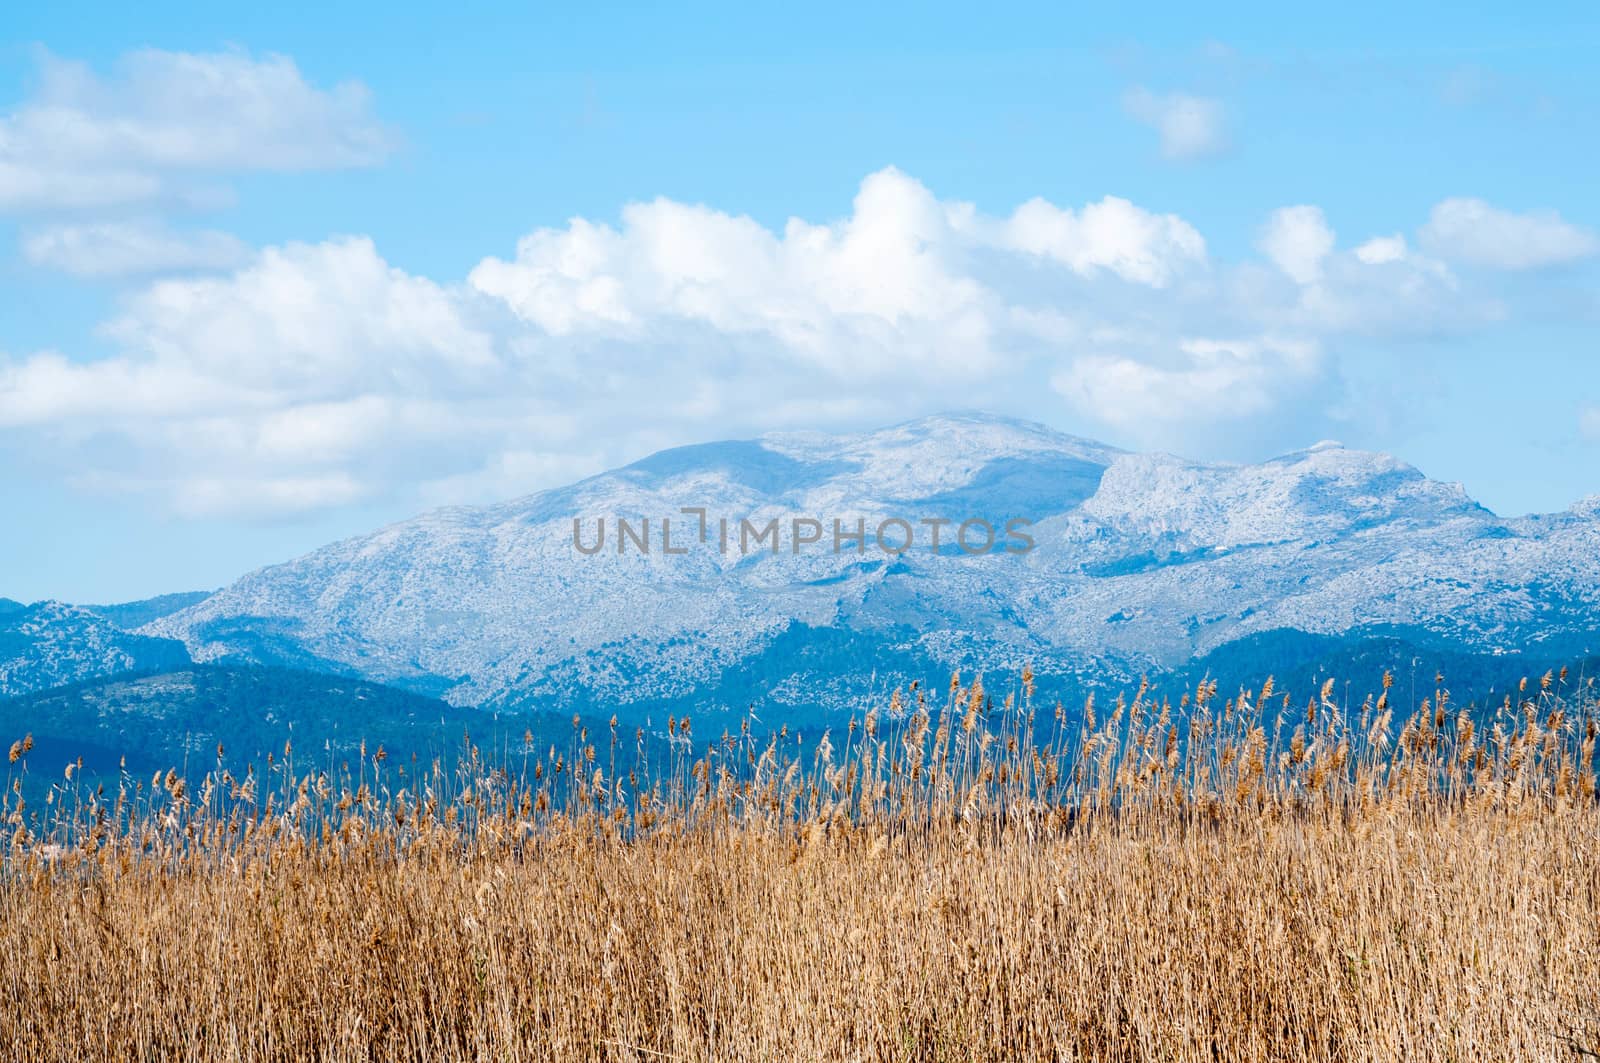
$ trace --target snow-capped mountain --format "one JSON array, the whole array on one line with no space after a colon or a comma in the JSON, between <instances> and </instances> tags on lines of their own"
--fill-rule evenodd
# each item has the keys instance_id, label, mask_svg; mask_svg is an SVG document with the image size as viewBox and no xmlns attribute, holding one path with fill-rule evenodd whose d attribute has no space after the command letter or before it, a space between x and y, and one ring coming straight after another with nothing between
<instances>
[{"instance_id":1,"label":"snow-capped mountain","mask_svg":"<svg viewBox=\"0 0 1600 1063\"><path fill-rule=\"evenodd\" d=\"M1600 649L1600 499L1556 515L1504 520L1471 500L1459 485L1436 482L1395 458L1325 443L1257 465L1204 464L1161 454L1133 454L1030 424L977 415L945 415L861 435L784 434L668 450L616 471L497 506L440 510L251 574L200 603L147 625L141 633L182 639L197 660L248 660L347 671L481 706L826 701L867 677L883 683L954 666L1006 669L1030 660L1042 674L1095 671L1124 675L1173 666L1244 636L1282 629L1329 635L1398 626L1476 652ZM934 518L945 519L939 551L930 546ZM776 518L776 546L756 537Z\"/></svg>"}]
</instances>

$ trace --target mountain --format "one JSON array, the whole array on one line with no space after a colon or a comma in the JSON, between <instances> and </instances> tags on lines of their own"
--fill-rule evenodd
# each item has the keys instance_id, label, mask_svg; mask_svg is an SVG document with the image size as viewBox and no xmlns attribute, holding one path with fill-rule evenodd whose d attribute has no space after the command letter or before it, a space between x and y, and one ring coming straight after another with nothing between
<instances>
[{"instance_id":1,"label":"mountain","mask_svg":"<svg viewBox=\"0 0 1600 1063\"><path fill-rule=\"evenodd\" d=\"M65 685L133 672L157 671L191 664L189 655L180 642L134 634L133 630L203 601L210 592L168 594L141 601L110 605L75 606L53 601L38 602L31 606L0 597L0 698L12 697Z\"/></svg>"},{"instance_id":2,"label":"mountain","mask_svg":"<svg viewBox=\"0 0 1600 1063\"><path fill-rule=\"evenodd\" d=\"M297 758L328 770L357 769L363 742L370 757L382 746L392 767L417 763L430 767L436 757L448 768L469 734L473 742L503 758L508 750L522 750L524 734L531 731L534 741L527 747L536 756L552 744L565 751L573 733L570 717L499 720L483 713L366 681L257 666L231 667L200 665L152 675L126 675L0 701L0 745L31 735L34 741L26 765L37 781L60 782L64 765L82 759L82 770L74 776L84 786L104 781L113 790L121 770L147 782L152 772L175 768L196 779L217 763L217 746L222 745L224 765L241 777L247 764L263 773L269 753L281 756L288 740ZM592 735L606 735L603 725L586 720Z\"/></svg>"},{"instance_id":3,"label":"mountain","mask_svg":"<svg viewBox=\"0 0 1600 1063\"><path fill-rule=\"evenodd\" d=\"M0 609L0 698L11 697L85 680L132 671L163 670L186 665L191 661L181 641L127 632L94 610L47 600L28 606Z\"/></svg>"},{"instance_id":4,"label":"mountain","mask_svg":"<svg viewBox=\"0 0 1600 1063\"><path fill-rule=\"evenodd\" d=\"M131 631L205 600L212 592L181 592L166 594L138 601L109 605L89 605L84 608L106 619L119 628Z\"/></svg>"},{"instance_id":5,"label":"mountain","mask_svg":"<svg viewBox=\"0 0 1600 1063\"><path fill-rule=\"evenodd\" d=\"M0 732L7 744L26 733L34 735L36 748L59 746L71 756L101 754L102 769L127 756L130 770L178 767L190 760L209 763L219 742L238 759L260 759L292 737L311 756L323 754L326 745L343 758L351 755L364 737L408 748L458 740L468 715L439 701L364 681L261 667L191 666L168 672L94 680L0 702Z\"/></svg>"},{"instance_id":6,"label":"mountain","mask_svg":"<svg viewBox=\"0 0 1600 1063\"><path fill-rule=\"evenodd\" d=\"M251 574L203 601L146 625L140 633L181 640L197 660L263 663L357 674L476 707L644 711L654 706L841 708L912 678L940 678L956 667L1004 671L1031 661L1042 677L1122 679L1179 668L1238 641L1279 632L1347 638L1402 629L1409 644L1477 655L1578 656L1600 643L1600 500L1558 514L1506 520L1395 458L1325 443L1257 465L1222 465L1124 451L1031 424L978 415L944 415L861 435L783 434L673 449L566 487L489 507L443 509ZM995 528L994 547L970 553L955 541L961 522L981 519ZM834 520L847 532L863 521L868 541L834 552ZM881 528L891 548L913 534L913 549L892 555L873 540ZM947 518L939 551L929 545L930 518ZM777 518L777 551L753 538ZM814 530L794 519L814 518L821 543L796 544ZM971 524L968 548L984 545L983 526ZM608 533L602 550L592 550L602 520Z\"/></svg>"}]
</instances>

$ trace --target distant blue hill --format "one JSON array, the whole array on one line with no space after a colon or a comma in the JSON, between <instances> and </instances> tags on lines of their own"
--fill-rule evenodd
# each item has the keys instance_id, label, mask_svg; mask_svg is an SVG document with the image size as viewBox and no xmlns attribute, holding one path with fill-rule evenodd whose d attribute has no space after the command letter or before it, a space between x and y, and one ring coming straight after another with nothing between
<instances>
[{"instance_id":1,"label":"distant blue hill","mask_svg":"<svg viewBox=\"0 0 1600 1063\"><path fill-rule=\"evenodd\" d=\"M208 599L212 591L172 593L134 602L108 605L90 605L83 607L101 616L120 628L131 631Z\"/></svg>"},{"instance_id":2,"label":"distant blue hill","mask_svg":"<svg viewBox=\"0 0 1600 1063\"><path fill-rule=\"evenodd\" d=\"M45 787L63 784L65 765L82 763L69 784L88 794L101 784L114 794L118 784L148 783L152 773L173 769L193 780L224 769L241 780L249 768L266 779L269 755L281 760L287 742L298 764L326 772L336 780L342 772L373 778L374 763L361 761L382 752L389 777L452 769L470 741L500 766L536 762L554 748L570 758L580 737L602 749L610 769L609 726L601 720L585 717L575 730L571 714L497 716L350 677L271 668L193 665L155 674L131 673L0 700L0 749L30 735L33 748L22 763L11 768L12 778L22 779L29 803L39 807ZM631 732L619 732L618 763L627 768L641 748Z\"/></svg>"},{"instance_id":3,"label":"distant blue hill","mask_svg":"<svg viewBox=\"0 0 1600 1063\"><path fill-rule=\"evenodd\" d=\"M610 729L604 692L560 701L536 696L504 713L464 707L354 677L259 666L188 665L160 673L129 673L0 700L0 747L30 735L33 749L12 771L30 805L40 808L51 786L82 795L148 780L152 773L175 769L193 782L224 769L241 779L249 769L266 779L269 756L280 758L288 742L298 763L337 776L374 768L360 759L383 751L388 772L451 771L471 743L501 766L531 765L555 750L568 757L593 744L610 768L614 733L616 762L624 772L642 756L658 761L668 756L667 715L693 717L705 742L737 728L752 711L757 742L784 725L813 743L822 731L845 727L839 708L886 711L897 677L920 671L917 691L901 686L908 706L921 696L933 714L948 710L948 677L937 662L902 657L901 642L834 630L788 632L759 662L747 661L724 676L716 691L721 701L744 707L730 719L693 697L639 705L637 723ZM1344 638L1278 631L1223 647L1177 670L1150 675L1147 700L1174 707L1203 680L1216 679L1221 700L1259 691L1270 674L1275 696L1261 707L1270 729L1281 712L1287 735L1329 678L1335 679L1334 699L1352 713L1381 691L1385 673L1394 676L1393 702L1401 719L1421 700L1448 689L1453 708L1489 722L1502 698L1526 678L1537 692L1540 677L1570 664L1568 675L1552 679L1558 691L1569 695L1600 675L1600 657L1574 661L1455 652L1414 631L1376 630ZM1120 697L1132 698L1138 683L1057 674L1036 678L1035 726L1041 738L1052 737L1061 703L1069 734L1076 732L1085 698L1094 693L1105 712ZM962 673L969 684L980 669L994 705L1022 693L1019 674L983 669L976 661ZM67 782L61 768L70 763L77 768Z\"/></svg>"}]
</instances>

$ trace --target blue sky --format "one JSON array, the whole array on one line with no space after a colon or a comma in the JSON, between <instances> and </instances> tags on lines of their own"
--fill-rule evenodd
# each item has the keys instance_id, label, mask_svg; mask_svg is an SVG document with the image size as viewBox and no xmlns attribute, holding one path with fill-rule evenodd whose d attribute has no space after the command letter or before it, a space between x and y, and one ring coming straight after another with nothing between
<instances>
[{"instance_id":1,"label":"blue sky","mask_svg":"<svg viewBox=\"0 0 1600 1063\"><path fill-rule=\"evenodd\" d=\"M1559 509L1600 489L1600 202L1592 191L1600 153L1600 9L1574 3L1514 14L1437 5L1146 10L1137 19L1051 6L811 6L778 12L743 5L512 12L513 5L279 5L248 11L157 3L27 5L0 28L0 541L0 596L95 601L220 584L249 569L438 504L489 501L552 485L678 442L796 427L860 429L947 407L979 405L1122 445L1221 460L1254 460L1331 438L1391 451L1506 514Z\"/></svg>"}]
</instances>

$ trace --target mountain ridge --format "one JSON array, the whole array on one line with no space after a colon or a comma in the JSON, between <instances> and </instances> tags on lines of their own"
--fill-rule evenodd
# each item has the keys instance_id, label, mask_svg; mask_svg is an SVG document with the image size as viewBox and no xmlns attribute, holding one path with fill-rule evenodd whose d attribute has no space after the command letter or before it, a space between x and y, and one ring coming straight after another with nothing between
<instances>
[{"instance_id":1,"label":"mountain ridge","mask_svg":"<svg viewBox=\"0 0 1600 1063\"><path fill-rule=\"evenodd\" d=\"M129 632L92 609L49 600L13 609L0 610L0 699L53 688L88 678L142 670L158 670L189 664L190 657L180 640Z\"/></svg>"},{"instance_id":2,"label":"mountain ridge","mask_svg":"<svg viewBox=\"0 0 1600 1063\"><path fill-rule=\"evenodd\" d=\"M442 695L455 704L504 707L538 696L559 703L593 687L624 708L696 695L718 705L718 681L797 630L903 637L907 670L986 655L996 668L1032 661L1039 671L1073 676L1093 667L1115 676L1175 667L1237 639L1279 629L1334 635L1390 624L1414 625L1474 652L1586 651L1600 613L1600 515L1579 504L1561 514L1506 519L1396 457L1323 443L1257 464L1224 464L1129 452L1025 422L967 413L922 418L872 432L836 435L801 431L675 448L571 484L494 505L437 510L254 572L203 601L139 628L142 634L180 639L198 661L308 662ZM1026 518L1034 550L965 557L947 541L937 554L920 544L903 554L808 547L722 553L718 521L789 524L798 517L872 525L900 518L915 532L928 520ZM681 554L618 552L615 538L591 558L574 549L574 528L618 518L669 522ZM843 660L773 679L775 684L832 683ZM689 508L706 511L708 538L699 532Z\"/></svg>"}]
</instances>

